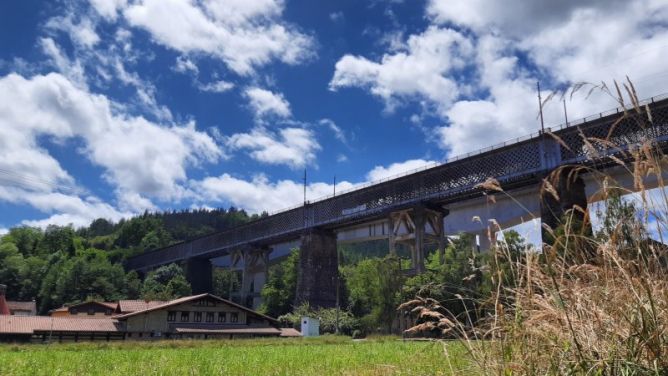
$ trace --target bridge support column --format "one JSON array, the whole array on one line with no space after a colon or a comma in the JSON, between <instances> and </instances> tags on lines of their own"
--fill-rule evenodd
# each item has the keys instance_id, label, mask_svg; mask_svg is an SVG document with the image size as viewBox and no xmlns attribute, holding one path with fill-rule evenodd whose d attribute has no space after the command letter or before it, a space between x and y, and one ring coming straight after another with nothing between
<instances>
[{"instance_id":1,"label":"bridge support column","mask_svg":"<svg viewBox=\"0 0 668 376\"><path fill-rule=\"evenodd\" d=\"M554 230L561 224L565 213L572 209L573 216L585 226L584 232L591 232L591 224L587 215L587 197L585 188L585 184L581 176L570 168L564 168L553 179L547 178L557 194L558 198L549 192L543 192L541 199L541 222ZM544 229L542 231L543 243L548 242L551 238L549 232Z\"/></svg>"},{"instance_id":2,"label":"bridge support column","mask_svg":"<svg viewBox=\"0 0 668 376\"><path fill-rule=\"evenodd\" d=\"M307 303L313 308L318 307L330 308L336 305L336 286L338 282L338 261L336 235L332 232L316 229L312 229L302 235L299 253L299 266L295 306Z\"/></svg>"},{"instance_id":3,"label":"bridge support column","mask_svg":"<svg viewBox=\"0 0 668 376\"><path fill-rule=\"evenodd\" d=\"M444 251L446 244L444 229L444 218L447 212L445 209L437 207L432 208L428 208L424 206L415 206L417 207L396 212L390 214L390 225L389 242L391 254L396 254L396 244L406 244L411 251L412 269L418 274L425 271L425 245L430 244L436 245L440 261L444 260Z\"/></svg>"},{"instance_id":4,"label":"bridge support column","mask_svg":"<svg viewBox=\"0 0 668 376\"><path fill-rule=\"evenodd\" d=\"M254 309L258 308L262 304L261 291L268 277L269 258L270 248L261 248L257 249L249 247L244 249L238 250L232 254L232 265L235 266L241 261L243 261L241 286L239 293L239 303L247 307Z\"/></svg>"},{"instance_id":5,"label":"bridge support column","mask_svg":"<svg viewBox=\"0 0 668 376\"><path fill-rule=\"evenodd\" d=\"M192 293L195 294L210 293L212 290L212 265L209 259L191 258L185 261L185 270L186 278L191 285Z\"/></svg>"}]
</instances>

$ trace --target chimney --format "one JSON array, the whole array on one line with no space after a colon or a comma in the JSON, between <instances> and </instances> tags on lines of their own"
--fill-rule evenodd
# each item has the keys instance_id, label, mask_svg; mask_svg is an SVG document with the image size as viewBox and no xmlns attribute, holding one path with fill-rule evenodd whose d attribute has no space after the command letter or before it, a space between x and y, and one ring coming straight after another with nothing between
<instances>
[{"instance_id":1,"label":"chimney","mask_svg":"<svg viewBox=\"0 0 668 376\"><path fill-rule=\"evenodd\" d=\"M0 284L0 315L10 315L10 311L7 303L5 298L6 290L6 285L4 285Z\"/></svg>"}]
</instances>

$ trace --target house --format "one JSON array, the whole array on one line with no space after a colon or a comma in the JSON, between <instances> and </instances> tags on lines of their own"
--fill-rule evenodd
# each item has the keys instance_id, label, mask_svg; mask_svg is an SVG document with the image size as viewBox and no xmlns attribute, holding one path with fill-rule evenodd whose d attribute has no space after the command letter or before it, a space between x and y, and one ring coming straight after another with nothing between
<instances>
[{"instance_id":1,"label":"house","mask_svg":"<svg viewBox=\"0 0 668 376\"><path fill-rule=\"evenodd\" d=\"M113 315L117 307L117 303L111 302L105 302L89 301L67 306L65 306L49 311L49 315L53 317L71 317L76 316L80 317L85 316L88 318L108 318Z\"/></svg>"},{"instance_id":2,"label":"house","mask_svg":"<svg viewBox=\"0 0 668 376\"><path fill-rule=\"evenodd\" d=\"M37 312L36 303L34 300L26 302L20 301L8 301L6 302L8 306L11 315L22 316L35 316Z\"/></svg>"},{"instance_id":3,"label":"house","mask_svg":"<svg viewBox=\"0 0 668 376\"><path fill-rule=\"evenodd\" d=\"M90 318L41 316L0 316L0 342L19 342L74 341L121 340L125 338L121 323L113 319L94 319Z\"/></svg>"},{"instance_id":4,"label":"house","mask_svg":"<svg viewBox=\"0 0 668 376\"><path fill-rule=\"evenodd\" d=\"M155 307L169 302L167 301L160 301L138 300L119 300L116 307L114 314L121 314L132 313L137 311L141 311Z\"/></svg>"},{"instance_id":5,"label":"house","mask_svg":"<svg viewBox=\"0 0 668 376\"><path fill-rule=\"evenodd\" d=\"M211 294L201 294L177 299L167 302L141 302L134 306L128 301L116 303L114 310L121 311L125 309L127 313L107 315L111 305L106 303L88 302L66 307L65 314L60 314L61 310L54 310L51 316L0 316L0 341L31 341L35 342L50 341L139 340L152 340L166 338L197 338L195 339L257 337L261 336L290 337L301 336L295 329L280 328L279 322L275 319ZM97 310L104 310L103 314L98 314Z\"/></svg>"},{"instance_id":6,"label":"house","mask_svg":"<svg viewBox=\"0 0 668 376\"><path fill-rule=\"evenodd\" d=\"M115 316L115 319L125 323L125 329L127 338L163 337L168 338L231 338L265 336L297 336L297 331L281 329L278 320L262 314L222 298L209 294L201 294L178 299L140 311Z\"/></svg>"}]
</instances>

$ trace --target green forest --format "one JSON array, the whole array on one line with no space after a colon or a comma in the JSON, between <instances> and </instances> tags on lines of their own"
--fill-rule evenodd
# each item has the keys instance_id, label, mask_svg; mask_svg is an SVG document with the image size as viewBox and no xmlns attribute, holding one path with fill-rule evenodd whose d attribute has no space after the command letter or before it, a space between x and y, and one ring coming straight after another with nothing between
<instances>
[{"instance_id":1,"label":"green forest","mask_svg":"<svg viewBox=\"0 0 668 376\"><path fill-rule=\"evenodd\" d=\"M259 217L234 208L210 210L189 210L160 213L148 213L116 223L103 219L94 220L88 227L76 229L71 226L49 226L44 230L25 226L13 228L0 239L0 283L7 284L7 299L26 301L35 299L41 314L63 305L89 300L114 301L120 299L169 299L190 294L190 287L180 267L172 265L161 268L151 273L142 282L136 272L125 272L121 264L127 257L245 223Z\"/></svg>"}]
</instances>

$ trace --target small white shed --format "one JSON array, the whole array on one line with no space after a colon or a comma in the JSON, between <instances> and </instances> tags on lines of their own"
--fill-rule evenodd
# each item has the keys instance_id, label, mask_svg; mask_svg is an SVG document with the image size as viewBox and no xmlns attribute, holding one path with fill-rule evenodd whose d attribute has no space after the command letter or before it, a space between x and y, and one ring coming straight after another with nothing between
<instances>
[{"instance_id":1,"label":"small white shed","mask_svg":"<svg viewBox=\"0 0 668 376\"><path fill-rule=\"evenodd\" d=\"M319 336L319 319L310 317L304 316L301 321L301 333L303 337L315 337Z\"/></svg>"}]
</instances>

